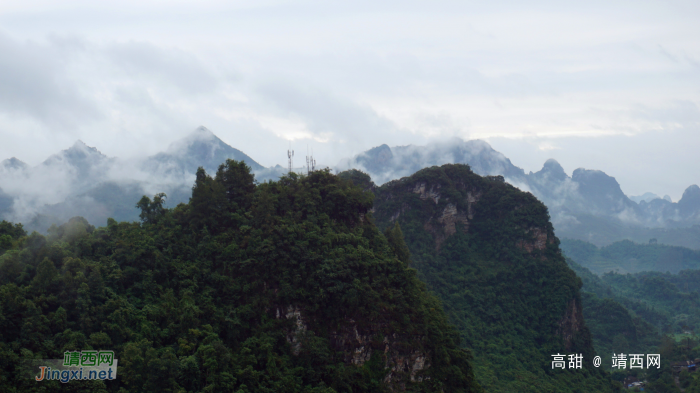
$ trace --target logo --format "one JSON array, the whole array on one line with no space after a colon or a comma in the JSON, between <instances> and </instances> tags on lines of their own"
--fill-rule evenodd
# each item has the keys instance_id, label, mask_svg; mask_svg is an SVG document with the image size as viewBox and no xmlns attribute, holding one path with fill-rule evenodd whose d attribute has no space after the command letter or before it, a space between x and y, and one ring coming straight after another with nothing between
<instances>
[{"instance_id":1,"label":"logo","mask_svg":"<svg viewBox=\"0 0 700 393\"><path fill-rule=\"evenodd\" d=\"M34 367L39 367L39 374L34 376L35 381L54 380L60 380L63 384L73 380L112 380L117 378L117 371L118 359L115 360L114 351L107 351L85 350L83 351L65 351L63 359L49 359L33 360Z\"/></svg>"}]
</instances>

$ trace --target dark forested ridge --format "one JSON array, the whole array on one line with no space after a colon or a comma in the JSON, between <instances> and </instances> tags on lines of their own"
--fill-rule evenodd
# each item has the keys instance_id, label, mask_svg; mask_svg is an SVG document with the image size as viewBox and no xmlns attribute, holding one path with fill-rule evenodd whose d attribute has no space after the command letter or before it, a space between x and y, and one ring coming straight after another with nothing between
<instances>
[{"instance_id":1,"label":"dark forested ridge","mask_svg":"<svg viewBox=\"0 0 700 393\"><path fill-rule=\"evenodd\" d=\"M460 343L460 335L448 322L438 300L427 292L414 270L399 228L382 234L372 222L373 194L323 170L303 177L292 174L276 182L257 184L244 163L228 160L213 177L199 169L189 203L166 209L167 196L161 194L138 201L141 223L108 221L107 227L96 228L80 217L50 229L47 237L36 233L27 236L21 227L2 222L0 231L0 392L82 391L87 392L377 392L387 391L456 392L481 391L472 371L471 354ZM26 376L20 364L27 359L62 359L64 350L113 349L119 361L119 377L113 381L35 382ZM576 295L573 289L553 301L560 307ZM590 351L584 342L573 340L570 348ZM564 350L563 343L546 343L545 350ZM534 360L541 371L546 359ZM464 334L474 342L483 338ZM520 325L525 335L531 328Z\"/></svg>"},{"instance_id":2,"label":"dark forested ridge","mask_svg":"<svg viewBox=\"0 0 700 393\"><path fill-rule=\"evenodd\" d=\"M612 271L622 274L657 271L662 272L678 273L683 270L700 269L700 251L683 247L664 244L653 237L645 244L636 243L629 240L622 240L603 247L598 248L593 244L581 240L569 239L563 239L561 243L562 250L571 258L594 273L601 274Z\"/></svg>"},{"instance_id":3,"label":"dark forested ridge","mask_svg":"<svg viewBox=\"0 0 700 393\"><path fill-rule=\"evenodd\" d=\"M672 368L672 363L691 361L700 358L700 343L696 332L700 331L700 294L697 285L700 280L700 270L684 270L677 273L645 272L621 274L611 271L599 276L570 258L566 260L583 282L582 293L583 315L591 331L596 351L602 358L604 367L610 367L612 353L661 353L662 369L638 370L627 369L614 371L612 377L620 381L631 375L647 381L645 392L680 392L682 387L687 392L700 392L700 375ZM587 251L594 251L596 246L575 240L566 246L572 255L585 256ZM650 251L649 255L654 256L659 247L635 247L623 242L613 250L629 250L634 252L618 259L625 260L644 250Z\"/></svg>"},{"instance_id":4,"label":"dark forested ridge","mask_svg":"<svg viewBox=\"0 0 700 393\"><path fill-rule=\"evenodd\" d=\"M524 193L504 182L501 176L482 177L473 173L467 165L445 165L424 169L411 176L374 188L367 175L352 171L340 174L375 192L374 217L379 227L393 231L402 231L419 275L442 301L450 320L456 324L465 345L473 351L476 378L488 392L593 392L616 391L618 387L605 372L592 366L594 351L589 331L583 320L580 291L581 281L567 265L561 253L545 206L529 193ZM552 354L582 353L584 357L583 369L552 370Z\"/></svg>"}]
</instances>

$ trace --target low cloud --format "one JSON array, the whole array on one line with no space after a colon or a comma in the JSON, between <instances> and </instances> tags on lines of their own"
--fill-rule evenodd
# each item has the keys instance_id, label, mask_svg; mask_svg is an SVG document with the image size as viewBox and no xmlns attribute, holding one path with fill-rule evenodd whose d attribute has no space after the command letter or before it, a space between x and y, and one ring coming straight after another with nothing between
<instances>
[{"instance_id":1,"label":"low cloud","mask_svg":"<svg viewBox=\"0 0 700 393\"><path fill-rule=\"evenodd\" d=\"M100 113L90 97L81 92L76 83L67 77L67 70L70 54L65 48L47 43L41 43L30 41L19 41L0 31L0 70L0 83L3 87L0 91L0 112L18 119L30 118L49 126L65 129L76 126L87 119L94 120L100 118Z\"/></svg>"},{"instance_id":2,"label":"low cloud","mask_svg":"<svg viewBox=\"0 0 700 393\"><path fill-rule=\"evenodd\" d=\"M577 3L552 9L550 2L504 3L414 2L356 2L351 6L330 2L265 2L252 5L218 1L190 4L101 2L69 1L60 7L38 7L15 1L0 5L0 52L0 139L0 159L16 156L34 166L78 138L125 162L156 153L201 124L213 129L224 140L267 166L286 165L286 149L296 149L298 168L308 146L322 167L386 143L392 146L425 145L452 137L485 139L525 171L537 171L547 158L555 158L567 168L591 167L615 174L625 192L636 196L648 191L678 199L687 185L700 182L694 169L700 166L697 149L700 142L698 42L687 39L700 33L696 18L698 2L679 2L672 7L659 3L620 4ZM397 169L397 176L424 162L441 162L439 157L414 157L409 149L396 155L404 167Z\"/></svg>"}]
</instances>

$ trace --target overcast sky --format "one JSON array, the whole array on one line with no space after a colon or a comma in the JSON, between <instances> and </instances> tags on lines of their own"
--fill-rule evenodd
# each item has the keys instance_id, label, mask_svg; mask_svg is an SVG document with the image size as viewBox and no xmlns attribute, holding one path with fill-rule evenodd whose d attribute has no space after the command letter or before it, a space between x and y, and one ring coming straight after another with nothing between
<instances>
[{"instance_id":1,"label":"overcast sky","mask_svg":"<svg viewBox=\"0 0 700 393\"><path fill-rule=\"evenodd\" d=\"M678 200L686 187L700 182L700 1L499 1L481 2L457 1L197 1L30 1L3 0L0 4L0 160L14 156L33 165L80 139L110 156L133 157L165 150L168 144L202 125L265 166L286 165L286 151L290 143L303 155L308 144L319 162L328 165L380 144L405 145L452 137L485 139L526 171L538 171L547 158L556 158L570 175L575 168L599 169L615 177L629 196L649 191Z\"/></svg>"}]
</instances>

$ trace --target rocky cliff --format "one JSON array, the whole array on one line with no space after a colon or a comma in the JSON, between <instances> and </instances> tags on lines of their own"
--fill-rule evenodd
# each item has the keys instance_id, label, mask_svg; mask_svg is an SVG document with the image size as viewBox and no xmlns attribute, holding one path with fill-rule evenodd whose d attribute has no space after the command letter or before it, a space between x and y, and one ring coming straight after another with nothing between
<instances>
[{"instance_id":1,"label":"rocky cliff","mask_svg":"<svg viewBox=\"0 0 700 393\"><path fill-rule=\"evenodd\" d=\"M213 178L199 168L189 202L170 210L163 206L163 194L137 201L142 223L118 223L111 218L106 228L93 229L85 219L77 218L52 229L48 238L36 233L26 237L20 225L0 250L0 288L15 288L12 292L0 291L0 315L12 317L0 318L0 354L4 358L37 357L60 358L65 351L106 345L120 355L120 379L105 388L125 392L181 391L194 392L482 392L473 375L470 352L460 347L458 331L449 323L437 298L428 292L410 263L404 240L398 229L382 235L371 218L373 194L324 170L305 176L288 175L278 182L255 183L249 167L241 161L226 160ZM38 385L13 363L0 365L0 391L34 392ZM57 391L61 382L51 381L38 390ZM101 385L85 385L81 391L107 390ZM22 333L29 324L37 328Z\"/></svg>"},{"instance_id":2,"label":"rocky cliff","mask_svg":"<svg viewBox=\"0 0 700 393\"><path fill-rule=\"evenodd\" d=\"M582 353L587 360L594 355L590 335L583 319L579 292L580 281L567 266L561 254L546 207L532 195L521 191L503 181L502 177L482 177L473 173L467 165L443 165L422 170L411 176L390 182L375 190L374 217L379 228L388 228L399 223L419 275L441 299L450 318L459 328L463 341L474 353L477 378L487 391L540 391L550 388L556 391L568 391L567 376L551 374L551 355L558 353ZM605 391L613 389L609 379L599 370L586 366L581 372L584 382L594 390Z\"/></svg>"}]
</instances>

